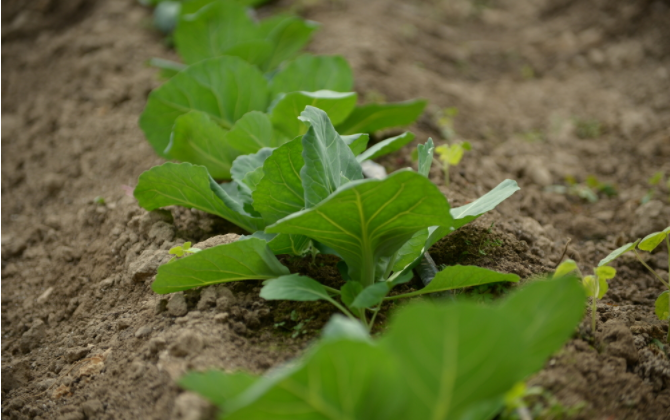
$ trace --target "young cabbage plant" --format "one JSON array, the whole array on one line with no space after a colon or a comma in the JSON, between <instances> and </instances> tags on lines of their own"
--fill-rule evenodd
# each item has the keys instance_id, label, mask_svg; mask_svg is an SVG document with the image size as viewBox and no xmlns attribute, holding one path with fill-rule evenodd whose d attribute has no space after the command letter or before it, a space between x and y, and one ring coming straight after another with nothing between
<instances>
[{"instance_id":1,"label":"young cabbage plant","mask_svg":"<svg viewBox=\"0 0 670 420\"><path fill-rule=\"evenodd\" d=\"M468 142L460 142L449 145L444 145L436 147L434 151L438 154L438 158L442 164L442 169L444 176L445 185L448 187L450 183L449 167L454 166L459 164L465 152L471 150L471 144Z\"/></svg>"},{"instance_id":2,"label":"young cabbage plant","mask_svg":"<svg viewBox=\"0 0 670 420\"><path fill-rule=\"evenodd\" d=\"M664 321L668 321L668 329L667 340L670 344L670 268L668 271L668 280L664 279L643 260L638 253L637 249L642 251L651 252L665 241L668 254L668 262L670 266L670 226L662 231L652 233L643 238L638 239L634 242L626 244L610 253L607 257L600 261L599 266L603 266L613 261L620 256L632 250L636 259L658 279L667 289L660 294L655 302L655 313L659 320Z\"/></svg>"},{"instance_id":3,"label":"young cabbage plant","mask_svg":"<svg viewBox=\"0 0 670 420\"><path fill-rule=\"evenodd\" d=\"M613 268L605 265L600 265L594 269L594 274L583 276L574 260L568 259L561 263L557 268L553 277L561 277L575 271L581 279L584 288L588 297L591 297L591 329L595 335L597 316L597 301L601 299L607 292L609 288L608 281L615 277L617 271Z\"/></svg>"},{"instance_id":4,"label":"young cabbage plant","mask_svg":"<svg viewBox=\"0 0 670 420\"><path fill-rule=\"evenodd\" d=\"M514 181L507 180L483 197L463 207L451 209L446 199L426 176L432 156L432 141L419 152L420 174L408 169L397 171L384 180L363 179L361 162L372 155L361 154L360 136L339 136L324 110L308 106L299 117L310 126L305 134L274 149L262 149L257 154L237 157L232 168L233 183L220 185L213 181L205 168L186 164L165 164L143 173L134 194L147 211L170 205L193 207L219 215L254 233L251 237L233 243L212 248L162 267L152 287L157 293L168 293L217 283L249 279L270 280L260 292L265 299L328 300L352 318L359 318L369 329L383 301L501 281L518 281L519 277L475 267L454 266L443 269L426 288L416 292L387 297L392 288L411 279L411 271L425 251L441 238L493 208L519 189ZM340 257L345 283L340 290L326 287L315 280L286 271L272 254L303 255L314 248ZM244 254L244 268L232 263ZM254 263L248 261L251 253L256 253Z\"/></svg>"},{"instance_id":5,"label":"young cabbage plant","mask_svg":"<svg viewBox=\"0 0 670 420\"><path fill-rule=\"evenodd\" d=\"M230 180L233 161L239 156L258 152L263 147L277 147L307 132L307 127L298 120L301 111L308 105L325 110L334 125L343 125L341 132L351 135L354 128L366 133L385 128L411 124L421 113L426 101L418 101L378 106L369 113L358 113L357 93L350 92L353 82L351 70L344 58L336 56L306 56L298 58L280 69L270 81L255 67L237 57L224 56L201 61L189 67L152 92L138 123L156 152L163 157L205 166L216 180ZM413 137L405 135L394 137L393 148L383 148L376 156L394 151L411 141ZM359 135L357 147L364 141Z\"/></svg>"},{"instance_id":6,"label":"young cabbage plant","mask_svg":"<svg viewBox=\"0 0 670 420\"><path fill-rule=\"evenodd\" d=\"M375 340L357 323L336 314L327 324L320 339L299 358L260 377L243 372L227 373L216 371L189 373L179 380L180 386L200 394L221 409L220 418L229 420L240 419L286 420L298 418L305 420L345 419L360 420L450 419L455 420L490 420L505 408L505 397L515 384L542 368L547 359L563 345L583 316L584 293L576 282L566 278L549 281L537 281L522 288L498 304L487 306L460 301L451 305L409 304L392 317L387 333Z\"/></svg>"}]
</instances>

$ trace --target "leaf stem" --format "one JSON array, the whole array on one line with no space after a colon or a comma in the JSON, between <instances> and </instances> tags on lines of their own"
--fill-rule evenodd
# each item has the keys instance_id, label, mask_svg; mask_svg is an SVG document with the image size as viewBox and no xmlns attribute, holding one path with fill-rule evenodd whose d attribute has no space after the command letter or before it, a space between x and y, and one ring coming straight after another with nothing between
<instances>
[{"instance_id":1,"label":"leaf stem","mask_svg":"<svg viewBox=\"0 0 670 420\"><path fill-rule=\"evenodd\" d=\"M636 249L633 249L633 251L636 256L636 257L640 263L644 265L653 275L667 287L670 289L670 284L663 279L648 265L642 260L638 253Z\"/></svg>"},{"instance_id":2,"label":"leaf stem","mask_svg":"<svg viewBox=\"0 0 670 420\"><path fill-rule=\"evenodd\" d=\"M328 292L334 295L338 295L337 296L341 295L341 292L338 290L334 288L329 287L324 285L322 285Z\"/></svg>"},{"instance_id":3,"label":"leaf stem","mask_svg":"<svg viewBox=\"0 0 670 420\"><path fill-rule=\"evenodd\" d=\"M381 307L380 305L377 309L373 310L373 315L370 322L368 330L368 332L370 332L373 326L378 313L380 312Z\"/></svg>"},{"instance_id":4,"label":"leaf stem","mask_svg":"<svg viewBox=\"0 0 670 420\"><path fill-rule=\"evenodd\" d=\"M357 318L348 310L343 306L333 299L329 299L329 301L348 317L353 320L357 320L359 318Z\"/></svg>"}]
</instances>

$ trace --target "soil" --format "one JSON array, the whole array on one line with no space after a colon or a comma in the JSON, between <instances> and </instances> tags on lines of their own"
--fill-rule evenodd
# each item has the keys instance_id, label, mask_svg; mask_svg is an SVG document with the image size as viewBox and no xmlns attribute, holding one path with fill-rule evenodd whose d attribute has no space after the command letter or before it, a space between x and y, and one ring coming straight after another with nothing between
<instances>
[{"instance_id":1,"label":"soil","mask_svg":"<svg viewBox=\"0 0 670 420\"><path fill-rule=\"evenodd\" d=\"M185 370L213 368L262 372L297 355L313 339L333 311L326 303L267 302L258 297L259 282L236 283L160 297L149 288L157 266L166 261L169 247L188 241L208 241L202 247L234 240L240 229L200 212L177 208L147 214L130 195L140 173L159 162L136 124L149 92L161 83L145 63L151 57L177 58L157 33L150 29L150 11L133 0L12 0L2 6L2 419L205 419L215 414L210 406L174 383ZM458 107L453 130L474 147L451 173L452 184L447 188L436 164L430 175L455 206L471 201L507 178L516 179L523 189L488 215L437 244L431 251L438 264L472 264L517 274L525 280L553 269L565 256L575 259L585 273L616 246L666 227L670 221L670 192L666 184L650 185L648 180L659 171L670 177L670 2L655 0L515 0L474 0L277 1L259 12L266 15L290 8L324 25L309 48L314 53L344 55L354 68L357 92L370 100L398 101L422 96L431 102L426 114L411 128L422 143L429 136L443 143L436 115L445 107ZM546 418L597 419L670 419L670 345L663 343L668 326L655 318L652 303L663 287L635 259L624 257L612 264L619 272L598 308L598 329L591 332L589 312L571 341L529 382L549 394L533 407ZM320 256L315 263L285 260L292 270L337 283L336 260ZM389 171L412 164L408 148L381 161ZM659 274L668 270L665 245L644 258ZM593 203L580 197L576 186L584 186L590 175L598 179ZM496 295L505 291L493 288L474 293Z\"/></svg>"}]
</instances>

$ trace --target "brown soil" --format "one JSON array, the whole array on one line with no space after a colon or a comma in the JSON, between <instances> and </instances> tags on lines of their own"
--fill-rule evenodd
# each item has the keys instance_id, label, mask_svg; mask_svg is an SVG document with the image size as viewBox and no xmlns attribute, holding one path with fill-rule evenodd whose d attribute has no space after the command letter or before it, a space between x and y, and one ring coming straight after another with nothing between
<instances>
[{"instance_id":1,"label":"brown soil","mask_svg":"<svg viewBox=\"0 0 670 420\"><path fill-rule=\"evenodd\" d=\"M298 354L317 333L333 309L320 303L265 302L258 297L259 282L248 282L161 297L149 289L157 265L166 260L166 250L178 243L243 232L213 217L183 209L146 214L128 194L141 172L160 162L136 125L149 91L160 83L144 62L151 57L174 58L159 35L148 29L150 12L133 1L3 1L2 58L2 410L2 419L198 419L212 414L211 408L173 382L185 370L211 367L261 372ZM474 148L451 174L452 186L445 188L437 166L430 175L456 206L474 199L506 178L516 179L523 189L488 216L437 244L431 251L439 264L473 264L518 274L525 279L554 268L565 251L586 272L617 245L667 226L670 218L669 190L663 185L649 186L647 180L660 170L670 177L670 2L666 1L587 0L497 1L297 1L291 6L324 25L310 48L315 53L342 54L352 63L360 96L398 101L420 96L430 100L430 109L412 129L422 143L429 135L441 143L435 115L442 107L459 107L454 130ZM540 408L547 413L582 405L569 419L670 419L670 345L661 345L668 327L654 318L653 303L662 286L632 258L622 258L609 292L598 307L598 332L590 331L589 314L572 340L530 381L551 393ZM582 184L590 174L616 187L615 197L600 192L596 203L545 189L570 177ZM286 261L296 270L336 283L335 261L327 257L316 262ZM382 161L391 170L410 164L408 149ZM658 271L668 270L664 246L647 261ZM263 14L290 6L287 2L278 2ZM642 205L650 189L655 194Z\"/></svg>"}]
</instances>

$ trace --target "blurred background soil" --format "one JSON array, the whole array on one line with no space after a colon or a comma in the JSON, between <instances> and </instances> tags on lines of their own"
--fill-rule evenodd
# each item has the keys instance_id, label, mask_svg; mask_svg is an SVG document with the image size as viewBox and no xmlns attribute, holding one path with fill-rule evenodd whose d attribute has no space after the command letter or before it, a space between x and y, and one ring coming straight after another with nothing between
<instances>
[{"instance_id":1,"label":"blurred background soil","mask_svg":"<svg viewBox=\"0 0 670 420\"><path fill-rule=\"evenodd\" d=\"M267 303L258 297L259 283L251 282L209 288L168 297L155 295L149 288L157 266L166 260L168 248L188 240L196 242L217 236L202 247L234 240L240 230L212 217L185 209L146 213L130 195L140 173L160 163L136 124L149 92L161 83L145 62L152 57L177 58L150 25L150 12L132 0L10 0L2 4L2 419L210 419L213 408L192 394L182 392L173 380L187 370L212 367L260 373L298 354L317 333L332 311L326 304ZM367 0L278 1L259 11L262 16L289 8L323 24L309 50L315 53L345 55L355 71L356 90L368 101L397 101L420 97L430 99L429 109L412 129L421 143L428 137L444 144L445 127L438 117L446 107L459 109L450 127L457 140L469 140L474 148L452 172L452 185L445 187L437 165L430 174L455 206L473 200L506 178L516 179L523 189L493 212L430 251L444 263L467 262L529 277L553 269L565 253L587 272L613 248L670 225L670 13L670 2L655 0ZM529 383L544 387L551 396L536 401L545 418L606 419L670 419L670 347L662 344L668 326L655 319L652 305L662 286L633 259L624 257L613 265L620 271L598 309L599 326L594 335L586 319L573 338ZM408 148L379 162L391 170L412 165ZM653 269L668 272L664 245L646 259ZM334 262L325 257L314 275L331 282L336 273ZM649 180L661 171L662 182L655 184Z\"/></svg>"}]
</instances>

